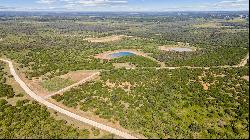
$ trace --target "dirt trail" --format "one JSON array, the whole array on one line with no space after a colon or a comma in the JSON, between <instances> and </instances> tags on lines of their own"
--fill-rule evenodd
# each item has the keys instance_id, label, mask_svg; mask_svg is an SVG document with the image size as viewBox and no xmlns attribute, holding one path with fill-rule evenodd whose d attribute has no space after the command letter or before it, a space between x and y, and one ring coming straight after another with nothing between
<instances>
[{"instance_id":1,"label":"dirt trail","mask_svg":"<svg viewBox=\"0 0 250 140\"><path fill-rule=\"evenodd\" d=\"M72 88L82 84L88 81L89 81L94 78L94 77L99 75L100 73L101 72L97 72L95 73L94 73L88 77L87 77L76 83L62 89L52 94L45 96L44 99L46 99L53 96L57 94L61 94L71 89Z\"/></svg>"},{"instance_id":2,"label":"dirt trail","mask_svg":"<svg viewBox=\"0 0 250 140\"><path fill-rule=\"evenodd\" d=\"M20 84L20 85L24 90L27 94L35 100L54 110L66 115L77 120L90 125L98 128L116 135L122 137L122 138L131 139L137 139L137 138L129 134L116 129L100 123L94 121L83 117L73 113L58 106L47 101L41 97L39 96L30 89L20 78L17 74L11 61L6 60L2 59L0 59L0 61L5 61L3 62L8 63L10 70L10 72L13 76L16 82Z\"/></svg>"},{"instance_id":3,"label":"dirt trail","mask_svg":"<svg viewBox=\"0 0 250 140\"><path fill-rule=\"evenodd\" d=\"M249 52L246 57L241 61L239 65L236 66L241 67L242 67L246 65L249 58Z\"/></svg>"}]
</instances>

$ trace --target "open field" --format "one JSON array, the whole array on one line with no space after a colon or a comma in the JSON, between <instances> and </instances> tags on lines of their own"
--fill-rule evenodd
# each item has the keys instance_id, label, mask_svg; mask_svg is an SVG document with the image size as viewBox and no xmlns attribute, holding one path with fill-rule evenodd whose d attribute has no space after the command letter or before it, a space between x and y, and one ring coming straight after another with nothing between
<instances>
[{"instance_id":1,"label":"open field","mask_svg":"<svg viewBox=\"0 0 250 140\"><path fill-rule=\"evenodd\" d=\"M54 77L54 78L47 80L42 83L42 86L46 89L51 92L60 90L61 89L65 87L73 84L75 82L69 79L65 79L57 77Z\"/></svg>"},{"instance_id":2,"label":"open field","mask_svg":"<svg viewBox=\"0 0 250 140\"><path fill-rule=\"evenodd\" d=\"M119 36L113 35L112 36L108 36L99 38L86 38L85 40L95 43L104 43L109 42L118 41L126 37L127 36L121 35L117 35Z\"/></svg>"},{"instance_id":3,"label":"open field","mask_svg":"<svg viewBox=\"0 0 250 140\"><path fill-rule=\"evenodd\" d=\"M199 28L220 28L223 26L221 24L214 22L208 22L206 23L205 23L194 25L194 27Z\"/></svg>"}]
</instances>

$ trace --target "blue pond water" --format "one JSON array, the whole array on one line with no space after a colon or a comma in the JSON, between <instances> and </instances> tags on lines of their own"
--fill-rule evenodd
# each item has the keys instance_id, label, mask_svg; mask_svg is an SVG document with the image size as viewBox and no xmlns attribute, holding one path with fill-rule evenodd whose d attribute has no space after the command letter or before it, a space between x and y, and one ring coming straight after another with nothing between
<instances>
[{"instance_id":1,"label":"blue pond water","mask_svg":"<svg viewBox=\"0 0 250 140\"><path fill-rule=\"evenodd\" d=\"M119 53L114 53L109 55L113 58L116 58L126 56L132 56L136 54L129 52L117 52Z\"/></svg>"}]
</instances>

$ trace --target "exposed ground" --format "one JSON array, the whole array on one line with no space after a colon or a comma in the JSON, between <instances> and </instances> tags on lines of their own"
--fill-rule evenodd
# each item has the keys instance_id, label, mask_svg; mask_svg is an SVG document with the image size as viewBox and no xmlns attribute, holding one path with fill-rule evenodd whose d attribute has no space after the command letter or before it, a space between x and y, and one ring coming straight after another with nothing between
<instances>
[{"instance_id":1,"label":"exposed ground","mask_svg":"<svg viewBox=\"0 0 250 140\"><path fill-rule=\"evenodd\" d=\"M116 68L126 68L131 69L135 68L135 66L131 64L127 63L113 63L113 66Z\"/></svg>"},{"instance_id":2,"label":"exposed ground","mask_svg":"<svg viewBox=\"0 0 250 140\"><path fill-rule=\"evenodd\" d=\"M243 76L242 78L248 81L249 81L249 76Z\"/></svg>"},{"instance_id":3,"label":"exposed ground","mask_svg":"<svg viewBox=\"0 0 250 140\"><path fill-rule=\"evenodd\" d=\"M176 45L169 45L159 46L159 49L163 51L171 51L171 49L176 48L185 48L192 49L194 51L198 50L196 49L198 48L192 47L188 44L190 43L186 43L178 42L178 44Z\"/></svg>"},{"instance_id":4,"label":"exposed ground","mask_svg":"<svg viewBox=\"0 0 250 140\"><path fill-rule=\"evenodd\" d=\"M249 52L246 57L241 61L239 65L236 66L240 67L244 66L248 63L249 57Z\"/></svg>"},{"instance_id":5,"label":"exposed ground","mask_svg":"<svg viewBox=\"0 0 250 140\"><path fill-rule=\"evenodd\" d=\"M75 82L78 82L83 79L88 77L94 73L98 71L92 71L80 70L78 71L72 71L64 75L59 76L62 78L66 78L65 79L69 78Z\"/></svg>"},{"instance_id":6,"label":"exposed ground","mask_svg":"<svg viewBox=\"0 0 250 140\"><path fill-rule=\"evenodd\" d=\"M85 38L85 40L95 43L103 43L117 41L121 40L126 37L127 37L129 36L121 35L111 35L113 36L109 36L98 38Z\"/></svg>"}]
</instances>

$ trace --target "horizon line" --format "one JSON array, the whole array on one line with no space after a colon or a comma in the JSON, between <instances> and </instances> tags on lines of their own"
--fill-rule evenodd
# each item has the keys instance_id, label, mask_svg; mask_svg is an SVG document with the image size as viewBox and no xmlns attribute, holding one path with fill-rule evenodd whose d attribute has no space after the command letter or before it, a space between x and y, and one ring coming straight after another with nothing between
<instances>
[{"instance_id":1,"label":"horizon line","mask_svg":"<svg viewBox=\"0 0 250 140\"><path fill-rule=\"evenodd\" d=\"M182 11L181 10L165 11L153 11L155 10L149 11L61 11L57 10L59 11L55 10L0 10L0 12L70 12L68 13L73 12L124 12L122 13L129 12L136 12L140 13L145 12L155 12L159 13L170 12L249 12L249 10L192 10L194 11L190 10L186 10Z\"/></svg>"}]
</instances>

